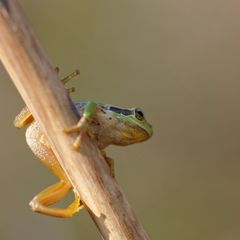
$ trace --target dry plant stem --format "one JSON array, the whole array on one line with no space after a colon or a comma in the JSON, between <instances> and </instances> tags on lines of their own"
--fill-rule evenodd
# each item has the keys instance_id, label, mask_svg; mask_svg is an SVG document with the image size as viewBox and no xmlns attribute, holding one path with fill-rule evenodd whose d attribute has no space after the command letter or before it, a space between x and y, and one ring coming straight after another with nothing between
<instances>
[{"instance_id":1,"label":"dry plant stem","mask_svg":"<svg viewBox=\"0 0 240 240\"><path fill-rule=\"evenodd\" d=\"M130 206L115 180L110 176L110 172L100 152L94 143L84 134L81 135L81 149L79 153L72 149L72 145L76 136L75 134L69 134L64 133L63 129L76 123L78 118L77 113L72 103L58 78L54 68L51 66L47 57L33 33L17 1L15 0L6 1L0 0L0 57L4 65L21 95L35 117L39 122L44 132L47 136L60 163L67 174L70 180L81 196L88 210L101 233L104 239L125 240L133 240L148 239L148 238L143 228L135 216Z\"/></svg>"}]
</instances>

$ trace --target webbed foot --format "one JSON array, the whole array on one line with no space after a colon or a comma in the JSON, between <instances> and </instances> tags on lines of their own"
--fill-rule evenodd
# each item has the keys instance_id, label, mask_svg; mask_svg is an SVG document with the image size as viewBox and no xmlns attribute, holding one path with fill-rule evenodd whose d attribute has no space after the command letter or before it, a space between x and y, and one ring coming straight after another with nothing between
<instances>
[{"instance_id":1,"label":"webbed foot","mask_svg":"<svg viewBox=\"0 0 240 240\"><path fill-rule=\"evenodd\" d=\"M80 197L74 189L75 200L66 208L56 208L50 207L50 206L59 201L66 196L66 195L72 188L71 184L61 181L49 187L41 192L36 196L33 199L29 204L33 211L36 212L46 215L54 217L66 218L74 216L72 215L77 212L84 207L82 201L81 203Z\"/></svg>"}]
</instances>

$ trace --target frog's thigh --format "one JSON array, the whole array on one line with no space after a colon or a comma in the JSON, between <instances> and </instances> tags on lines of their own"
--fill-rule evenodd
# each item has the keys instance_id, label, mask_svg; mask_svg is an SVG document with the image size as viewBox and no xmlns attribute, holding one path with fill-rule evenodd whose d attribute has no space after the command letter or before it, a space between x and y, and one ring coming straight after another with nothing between
<instances>
[{"instance_id":1,"label":"frog's thigh","mask_svg":"<svg viewBox=\"0 0 240 240\"><path fill-rule=\"evenodd\" d=\"M26 132L26 140L28 145L36 157L53 173L60 179L66 182L68 181L67 177L64 172L54 153L51 148L45 136L41 131L38 122L35 122L29 126Z\"/></svg>"},{"instance_id":2,"label":"frog's thigh","mask_svg":"<svg viewBox=\"0 0 240 240\"><path fill-rule=\"evenodd\" d=\"M66 195L72 188L72 186L64 172L55 155L51 149L46 138L42 133L39 128L36 121L27 129L26 136L27 142L29 146L35 155L60 179L60 182L47 188L47 189L38 194L30 203L30 205L34 211L47 215L57 217L71 217L75 212L79 211L82 206L79 196L74 192L75 196L75 199L73 203L69 205L66 209L58 208L54 208L48 207L51 205L59 201L66 196Z\"/></svg>"},{"instance_id":3,"label":"frog's thigh","mask_svg":"<svg viewBox=\"0 0 240 240\"><path fill-rule=\"evenodd\" d=\"M56 208L48 207L51 205L57 202L66 196L66 195L72 188L71 184L63 181L60 181L60 182L53 185L44 190L36 196L33 199L30 203L30 205L33 211L50 216L56 217L60 217L65 218L70 217L75 213L79 211L83 206L79 196L76 192L74 192L75 196L75 200L66 208Z\"/></svg>"}]
</instances>

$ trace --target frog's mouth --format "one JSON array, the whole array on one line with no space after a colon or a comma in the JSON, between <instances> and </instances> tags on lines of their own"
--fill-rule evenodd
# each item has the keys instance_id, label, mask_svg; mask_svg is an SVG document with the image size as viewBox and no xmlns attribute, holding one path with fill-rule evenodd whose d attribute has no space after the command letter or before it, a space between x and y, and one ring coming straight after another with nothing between
<instances>
[{"instance_id":1,"label":"frog's mouth","mask_svg":"<svg viewBox=\"0 0 240 240\"><path fill-rule=\"evenodd\" d=\"M147 139L151 137L153 133L153 131L152 127L145 119L141 120L139 120L133 116L132 117L128 117L128 125L129 129L133 129L134 132L134 129L136 133L140 134L140 133L145 136L144 139Z\"/></svg>"},{"instance_id":2,"label":"frog's mouth","mask_svg":"<svg viewBox=\"0 0 240 240\"><path fill-rule=\"evenodd\" d=\"M140 127L139 125L128 123L124 130L123 129L122 133L124 137L128 143L129 144L131 144L144 141L150 138L152 134L152 131L148 131L144 128L142 126Z\"/></svg>"}]
</instances>

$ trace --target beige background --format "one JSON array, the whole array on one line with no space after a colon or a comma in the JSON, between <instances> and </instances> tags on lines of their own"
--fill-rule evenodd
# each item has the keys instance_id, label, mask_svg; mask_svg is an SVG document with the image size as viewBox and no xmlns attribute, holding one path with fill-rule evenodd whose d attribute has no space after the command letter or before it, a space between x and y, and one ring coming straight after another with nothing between
<instances>
[{"instance_id":1,"label":"beige background","mask_svg":"<svg viewBox=\"0 0 240 240\"><path fill-rule=\"evenodd\" d=\"M240 2L233 0L192 1L162 0L98 0L40 1L22 0L25 11L53 64L60 67L62 77L76 68L81 69L81 76L73 83L79 91L73 95L74 99L93 99L126 107L138 106L143 109L148 120L154 127L154 136L148 142L127 147L110 147L107 153L115 159L117 178L139 218L152 239L177 240L240 240L240 160L240 115L239 111L240 87ZM32 239L36 240L49 239L101 239L94 225L85 210L71 219L55 219L32 213L28 206L29 200L42 189L56 181L55 177L35 159L25 143L24 130L14 129L12 122L24 103L1 66L0 107L1 111L0 140L0 157L1 161L0 178L1 191L0 208L0 240Z\"/></svg>"}]
</instances>

